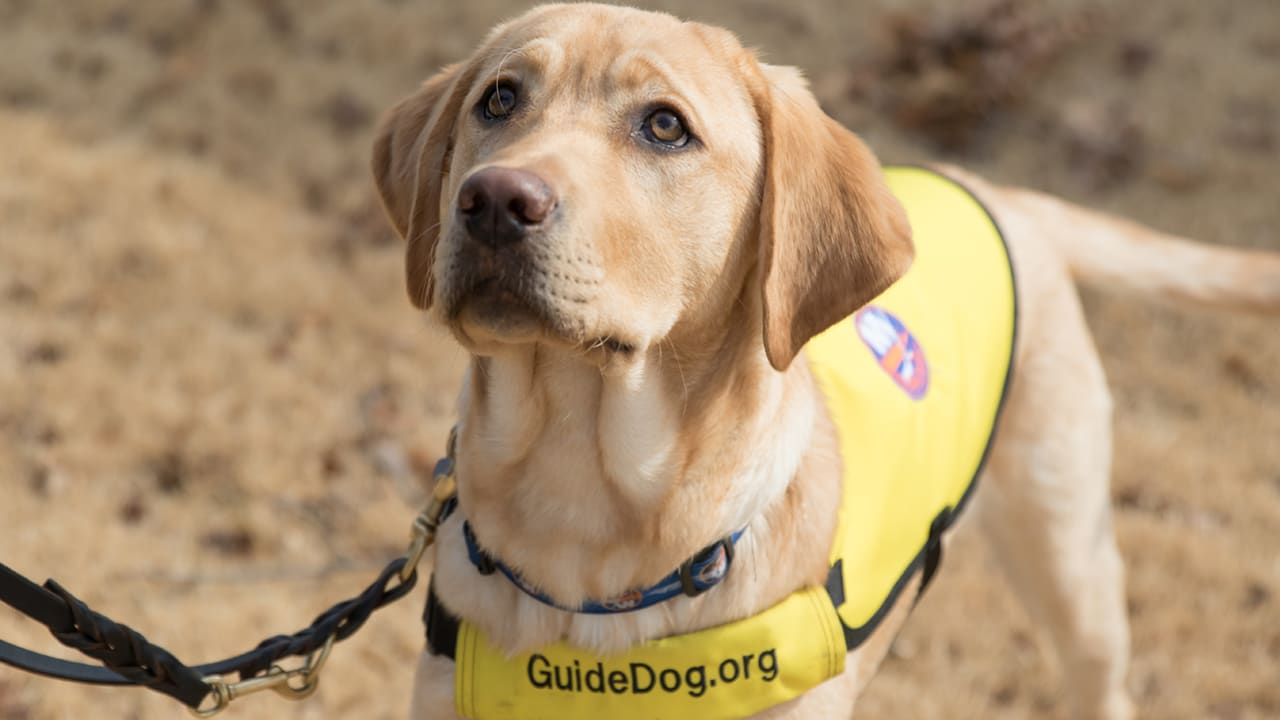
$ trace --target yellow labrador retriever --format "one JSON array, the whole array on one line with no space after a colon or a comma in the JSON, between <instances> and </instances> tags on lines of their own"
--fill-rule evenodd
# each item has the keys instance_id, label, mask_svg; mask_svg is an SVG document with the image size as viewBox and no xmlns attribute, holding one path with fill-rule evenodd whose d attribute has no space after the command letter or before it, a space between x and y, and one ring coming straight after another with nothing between
<instances>
[{"instance_id":1,"label":"yellow labrador retriever","mask_svg":"<svg viewBox=\"0 0 1280 720\"><path fill-rule=\"evenodd\" d=\"M463 621L503 658L533 657L513 674L535 687L614 695L617 718L680 715L643 705L671 677L584 662L562 667L539 652L560 643L611 659L646 645L757 616L804 589L828 585L839 510L851 491L840 480L860 459L846 456L806 355L805 344L888 289L913 263L912 227L876 160L858 138L822 113L797 70L763 64L728 31L627 8L576 4L543 6L495 29L470 59L442 70L386 115L374 148L373 168L388 217L407 242L407 280L412 301L445 327L473 356L458 405L458 508L442 526L434 553L434 613ZM970 513L991 538L1016 590L1059 653L1074 718L1131 718L1125 687L1128 649L1122 570L1109 519L1110 397L1074 288L1073 277L1108 281L1163 297L1266 312L1280 311L1280 256L1201 246L1028 191L998 187L954 169L941 168L991 211L1015 266L1018 322L1013 375ZM926 568L913 563L875 621L830 678L755 715L770 718L846 718L906 616ZM503 698L510 689L463 677L452 652L426 652L417 671L413 718L457 718L457 691ZM717 584L638 606L599 609L599 601L649 589L712 548ZM744 671L772 681L764 654L698 673L673 676L686 695L729 698L727 684ZM583 717L566 705L563 715L512 701L480 717Z\"/></svg>"}]
</instances>

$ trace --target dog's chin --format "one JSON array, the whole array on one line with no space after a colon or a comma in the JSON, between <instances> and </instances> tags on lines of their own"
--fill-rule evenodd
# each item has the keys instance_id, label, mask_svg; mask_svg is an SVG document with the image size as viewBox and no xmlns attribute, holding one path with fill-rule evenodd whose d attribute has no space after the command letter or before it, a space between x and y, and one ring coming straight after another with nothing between
<instances>
[{"instance_id":1,"label":"dog's chin","mask_svg":"<svg viewBox=\"0 0 1280 720\"><path fill-rule=\"evenodd\" d=\"M493 355L506 350L539 343L557 346L581 353L583 357L603 362L633 357L636 353L636 346L613 333L592 333L585 322L538 298L529 298L497 282L481 282L448 306L445 313L452 333L464 348L479 355Z\"/></svg>"},{"instance_id":2,"label":"dog's chin","mask_svg":"<svg viewBox=\"0 0 1280 720\"><path fill-rule=\"evenodd\" d=\"M528 298L493 280L479 283L473 288L457 297L446 309L446 316L451 330L460 343L470 351L482 354L508 346L515 346L533 343L543 339L550 324L547 310L535 299Z\"/></svg>"}]
</instances>

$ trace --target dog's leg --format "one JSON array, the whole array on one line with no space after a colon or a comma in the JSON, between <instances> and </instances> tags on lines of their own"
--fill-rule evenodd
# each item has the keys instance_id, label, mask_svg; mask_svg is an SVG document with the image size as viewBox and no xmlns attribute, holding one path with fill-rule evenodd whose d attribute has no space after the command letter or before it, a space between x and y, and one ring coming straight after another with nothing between
<instances>
[{"instance_id":1,"label":"dog's leg","mask_svg":"<svg viewBox=\"0 0 1280 720\"><path fill-rule=\"evenodd\" d=\"M454 687L454 661L445 657L436 656L424 651L420 657L414 679L414 688L409 716L410 720L460 720L455 712Z\"/></svg>"},{"instance_id":2,"label":"dog's leg","mask_svg":"<svg viewBox=\"0 0 1280 720\"><path fill-rule=\"evenodd\" d=\"M1073 718L1121 720L1134 714L1125 687L1129 647L1122 564L1113 535L1109 490L1111 455L1111 402L1101 364L1085 324L1078 297L1065 273L1044 258L1024 257L1026 272L1019 278L1025 298L1015 376L984 478L976 513L1000 563L1036 625L1045 629L1060 658Z\"/></svg>"}]
</instances>

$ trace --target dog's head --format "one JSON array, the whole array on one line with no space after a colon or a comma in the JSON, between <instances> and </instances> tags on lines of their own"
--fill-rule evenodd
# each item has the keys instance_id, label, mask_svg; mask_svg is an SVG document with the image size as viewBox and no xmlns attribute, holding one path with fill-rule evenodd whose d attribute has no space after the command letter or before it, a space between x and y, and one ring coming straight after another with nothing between
<instances>
[{"instance_id":1,"label":"dog's head","mask_svg":"<svg viewBox=\"0 0 1280 720\"><path fill-rule=\"evenodd\" d=\"M494 30L470 59L442 70L386 115L374 147L373 170L388 216L407 243L407 279L412 302L437 313L463 345L482 356L527 343L554 343L582 349L603 359L632 356L664 342L705 335L737 309L749 308L772 366L783 370L808 339L874 297L904 272L912 258L910 231L902 209L886 188L877 161L857 138L823 113L796 70L764 65L726 31L657 14L607 6L579 4L543 6Z\"/></svg>"}]
</instances>

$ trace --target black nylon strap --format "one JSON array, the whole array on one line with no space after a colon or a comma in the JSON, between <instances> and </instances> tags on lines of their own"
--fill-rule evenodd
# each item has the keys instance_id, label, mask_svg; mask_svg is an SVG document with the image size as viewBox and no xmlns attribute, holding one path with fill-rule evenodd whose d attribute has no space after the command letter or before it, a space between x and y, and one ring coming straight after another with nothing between
<instances>
[{"instance_id":1,"label":"black nylon strap","mask_svg":"<svg viewBox=\"0 0 1280 720\"><path fill-rule=\"evenodd\" d=\"M943 540L945 532L951 527L955 518L952 508L948 506L942 509L931 523L927 542L923 552L923 562L921 583L917 595L917 603L932 581L941 563L943 554Z\"/></svg>"},{"instance_id":2,"label":"black nylon strap","mask_svg":"<svg viewBox=\"0 0 1280 720\"><path fill-rule=\"evenodd\" d=\"M211 691L203 676L236 673L242 679L264 672L282 657L311 655L333 635L336 642L347 638L362 626L373 611L406 595L416 583L417 573L388 589L406 561L399 557L387 565L375 580L357 597L337 604L318 616L308 627L291 635L276 636L263 641L253 650L224 660L195 667L185 665L166 650L149 642L143 635L94 611L51 579L42 588L0 562L0 600L47 627L59 641L103 662L104 668L52 658L0 641L0 662L44 676L85 683L109 685L139 685L168 695L195 709Z\"/></svg>"},{"instance_id":3,"label":"black nylon strap","mask_svg":"<svg viewBox=\"0 0 1280 720\"><path fill-rule=\"evenodd\" d=\"M440 601L432 583L429 587L428 594L423 616L428 649L434 655L439 655L456 660L456 651L457 639L460 628L460 620L446 609Z\"/></svg>"}]
</instances>

